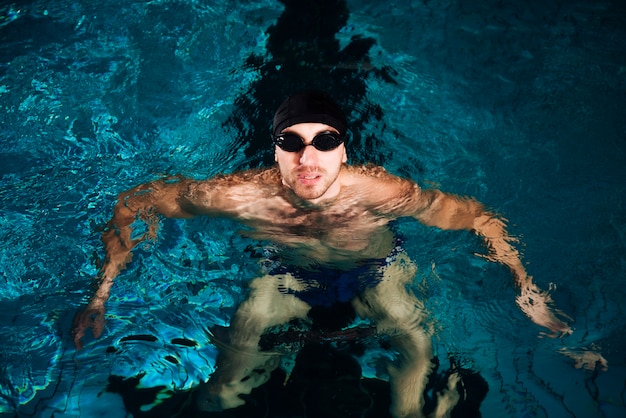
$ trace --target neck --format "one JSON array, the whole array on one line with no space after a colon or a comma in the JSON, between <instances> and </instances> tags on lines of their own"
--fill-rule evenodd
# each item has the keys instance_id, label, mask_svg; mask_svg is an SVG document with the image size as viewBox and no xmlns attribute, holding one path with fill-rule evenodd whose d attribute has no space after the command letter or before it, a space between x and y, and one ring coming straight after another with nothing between
<instances>
[{"instance_id":1,"label":"neck","mask_svg":"<svg viewBox=\"0 0 626 418\"><path fill-rule=\"evenodd\" d=\"M337 199L339 195L339 191L331 196L323 196L319 198L313 199L306 199L300 196L292 189L287 185L283 181L283 185L286 190L286 197L289 202L296 208L313 210L317 209L319 210L324 209L332 205Z\"/></svg>"}]
</instances>

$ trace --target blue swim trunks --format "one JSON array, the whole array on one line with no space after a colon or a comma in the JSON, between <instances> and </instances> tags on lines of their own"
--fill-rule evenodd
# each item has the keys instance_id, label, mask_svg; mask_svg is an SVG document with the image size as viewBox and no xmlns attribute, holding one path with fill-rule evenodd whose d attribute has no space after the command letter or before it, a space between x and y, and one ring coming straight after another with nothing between
<instances>
[{"instance_id":1,"label":"blue swim trunks","mask_svg":"<svg viewBox=\"0 0 626 418\"><path fill-rule=\"evenodd\" d=\"M294 295L311 306L318 306L329 307L335 304L348 302L369 288L375 287L382 279L384 269L379 268L389 265L400 254L404 251L398 240L395 246L387 257L378 259L366 259L359 262L356 267L346 270L321 266L309 267L282 265L277 259L273 259L270 267L267 271L270 275L291 274L302 286L303 290L297 290L289 288L280 288L281 293Z\"/></svg>"}]
</instances>

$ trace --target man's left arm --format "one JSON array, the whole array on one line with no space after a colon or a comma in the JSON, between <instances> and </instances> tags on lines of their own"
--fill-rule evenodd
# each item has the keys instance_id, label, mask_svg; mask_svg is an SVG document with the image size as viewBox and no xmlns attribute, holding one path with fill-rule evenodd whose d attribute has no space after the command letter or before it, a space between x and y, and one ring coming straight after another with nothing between
<instances>
[{"instance_id":1,"label":"man's left arm","mask_svg":"<svg viewBox=\"0 0 626 418\"><path fill-rule=\"evenodd\" d=\"M511 270L516 284L520 291L520 295L516 299L517 304L522 310L533 322L550 330L549 336L558 337L573 333L571 329L561 318L570 319L563 312L554 308L552 300L548 292L540 290L527 273L518 251L513 244L519 243L518 239L509 235L506 229L506 221L497 215L485 209L483 205L474 199L450 195L437 190L421 190L415 184L414 189L418 197L416 202L419 209L412 215L424 224L444 229L469 230L473 231L484 239L489 251L485 258L503 264Z\"/></svg>"}]
</instances>

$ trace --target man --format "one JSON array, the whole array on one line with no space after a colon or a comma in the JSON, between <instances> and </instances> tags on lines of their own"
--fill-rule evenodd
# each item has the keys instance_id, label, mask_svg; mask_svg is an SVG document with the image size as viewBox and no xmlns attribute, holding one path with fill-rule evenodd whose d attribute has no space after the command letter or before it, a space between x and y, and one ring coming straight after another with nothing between
<instances>
[{"instance_id":1,"label":"man","mask_svg":"<svg viewBox=\"0 0 626 418\"><path fill-rule=\"evenodd\" d=\"M412 217L425 224L443 229L472 230L485 239L491 260L504 264L510 269L520 292L516 302L534 322L549 329L555 336L572 332L550 307L550 297L535 286L524 268L501 219L489 212L475 200L446 194L436 190L423 190L415 182L389 174L381 167L347 165L345 138L347 121L339 106L324 93L304 92L287 98L276 111L273 123L276 167L232 174L201 181L181 178L142 185L120 195L107 231L103 235L107 253L99 287L88 307L76 320L76 346L90 325L96 337L102 333L104 308L114 279L128 262L131 249L145 237L131 240L131 226L138 218L149 224L147 236L155 237L158 216L184 218L202 215L235 219L249 227L249 237L273 243L257 279L250 283L249 292L232 319L228 339L220 349L215 372L209 381L200 387L197 394L198 408L205 410L218 410L236 407L244 403L240 396L265 382L278 363L277 355L259 349L260 337L270 328L307 315L312 307L349 301L358 315L374 321L378 333L387 334L398 355L398 363L389 369L393 417L422 416L422 394L431 366L431 345L429 336L422 326L425 315L420 302L406 288L417 271L389 227L390 221L402 217ZM455 402L454 390L441 395L439 416ZM457 380L453 377L448 384L452 390Z\"/></svg>"}]
</instances>

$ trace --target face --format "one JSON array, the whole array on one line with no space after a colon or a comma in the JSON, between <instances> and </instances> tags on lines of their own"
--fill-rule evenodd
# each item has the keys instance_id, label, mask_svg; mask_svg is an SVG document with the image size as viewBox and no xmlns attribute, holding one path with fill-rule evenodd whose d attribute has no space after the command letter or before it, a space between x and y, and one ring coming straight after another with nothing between
<instances>
[{"instance_id":1,"label":"face","mask_svg":"<svg viewBox=\"0 0 626 418\"><path fill-rule=\"evenodd\" d=\"M342 164L346 162L347 158L344 143L330 151L320 151L312 146L307 146L298 152L287 152L275 146L275 159L278 164L285 185L294 191L299 197L313 202L334 197L340 192L340 185L338 179ZM339 132L331 126L319 123L301 123L289 127L283 130L282 133L294 133L304 139L305 144L309 144L317 134L324 132Z\"/></svg>"}]
</instances>

